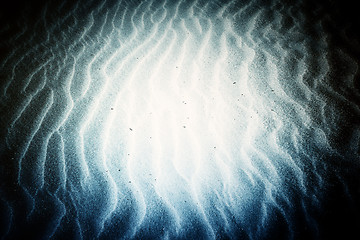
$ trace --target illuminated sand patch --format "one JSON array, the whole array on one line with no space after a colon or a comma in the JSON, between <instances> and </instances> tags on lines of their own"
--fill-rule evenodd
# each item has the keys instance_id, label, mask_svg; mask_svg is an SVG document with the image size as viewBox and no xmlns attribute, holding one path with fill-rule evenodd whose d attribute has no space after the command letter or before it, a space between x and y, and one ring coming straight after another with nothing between
<instances>
[{"instance_id":1,"label":"illuminated sand patch","mask_svg":"<svg viewBox=\"0 0 360 240\"><path fill-rule=\"evenodd\" d=\"M309 31L302 3L291 6L278 1L268 5L260 2L146 1L106 1L100 4L94 2L53 4L49 3L42 7L37 20L21 26L16 34L9 33L9 41L14 46L0 63L6 79L1 85L2 129L1 154L6 161L2 166L4 184L1 196L4 221L2 235L14 238L26 235L41 238L125 238L197 239L240 238L249 239L323 236L319 214L331 190L333 177L346 184L344 172L335 168L338 161L354 172L358 171L356 142L358 127L353 120L358 114L358 108L344 92L339 92L331 83L331 51L320 21L314 23ZM344 53L338 57L348 66L341 77L348 80L347 88L353 84L357 67L356 61ZM347 131L348 140L336 134ZM311 35L311 29L319 33Z\"/></svg>"}]
</instances>

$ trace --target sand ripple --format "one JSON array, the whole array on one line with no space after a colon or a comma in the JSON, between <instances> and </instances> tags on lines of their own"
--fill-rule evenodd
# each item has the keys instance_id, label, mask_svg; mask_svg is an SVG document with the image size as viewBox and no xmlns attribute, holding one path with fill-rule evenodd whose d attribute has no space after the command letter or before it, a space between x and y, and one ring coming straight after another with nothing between
<instances>
[{"instance_id":1,"label":"sand ripple","mask_svg":"<svg viewBox=\"0 0 360 240\"><path fill-rule=\"evenodd\" d=\"M314 5L310 11L306 3L289 4L284 1L220 1L117 1L55 1L39 6L27 6L17 20L1 27L1 44L5 50L0 59L1 81L0 90L1 218L0 235L7 239L26 237L61 239L68 238L91 239L175 239L221 239L226 238L243 239L325 237L332 234L333 221L344 221L341 231L354 228L360 221L338 220L338 217L358 216L359 184L355 177L359 172L359 112L358 62L350 49L356 44L344 33L341 41L349 43L347 47L336 42L326 27L328 23L323 7Z\"/></svg>"}]
</instances>

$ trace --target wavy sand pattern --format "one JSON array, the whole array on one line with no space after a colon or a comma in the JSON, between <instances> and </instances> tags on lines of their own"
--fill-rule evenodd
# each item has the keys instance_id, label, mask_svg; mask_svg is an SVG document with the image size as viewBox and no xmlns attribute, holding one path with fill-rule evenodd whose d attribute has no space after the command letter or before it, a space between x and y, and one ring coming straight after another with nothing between
<instances>
[{"instance_id":1,"label":"wavy sand pattern","mask_svg":"<svg viewBox=\"0 0 360 240\"><path fill-rule=\"evenodd\" d=\"M359 173L359 90L357 80L358 64L354 57L342 48L335 48L321 16L323 8L316 5L310 12L305 3L288 3L278 0L268 4L263 1L185 1L80 1L47 2L39 8L28 6L16 21L3 25L0 31L3 37L1 43L5 50L0 62L1 168L1 236L6 239L26 238L51 239L77 238L82 239L265 239L313 238L331 235L339 215L344 223L342 230L359 226L359 184L354 176ZM356 216L357 220L349 221L348 216ZM333 210L334 205L342 210Z\"/></svg>"}]
</instances>

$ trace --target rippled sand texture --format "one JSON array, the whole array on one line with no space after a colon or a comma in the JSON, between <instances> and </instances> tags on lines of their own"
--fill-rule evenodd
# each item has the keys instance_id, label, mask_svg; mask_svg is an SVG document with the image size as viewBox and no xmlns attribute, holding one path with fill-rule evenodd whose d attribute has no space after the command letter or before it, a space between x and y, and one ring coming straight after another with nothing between
<instances>
[{"instance_id":1,"label":"rippled sand texture","mask_svg":"<svg viewBox=\"0 0 360 240\"><path fill-rule=\"evenodd\" d=\"M330 235L343 222L342 230L359 226L359 184L356 177L359 172L359 87L356 82L357 60L341 47L335 47L333 39L325 30L321 6L308 9L303 3L290 4L277 0L268 5L262 1L166 1L86 1L53 3L25 8L20 18L1 27L3 54L0 59L1 173L1 235L5 238L35 237L41 239L99 238L104 239L218 239L223 238L244 239L322 237Z\"/></svg>"}]
</instances>

